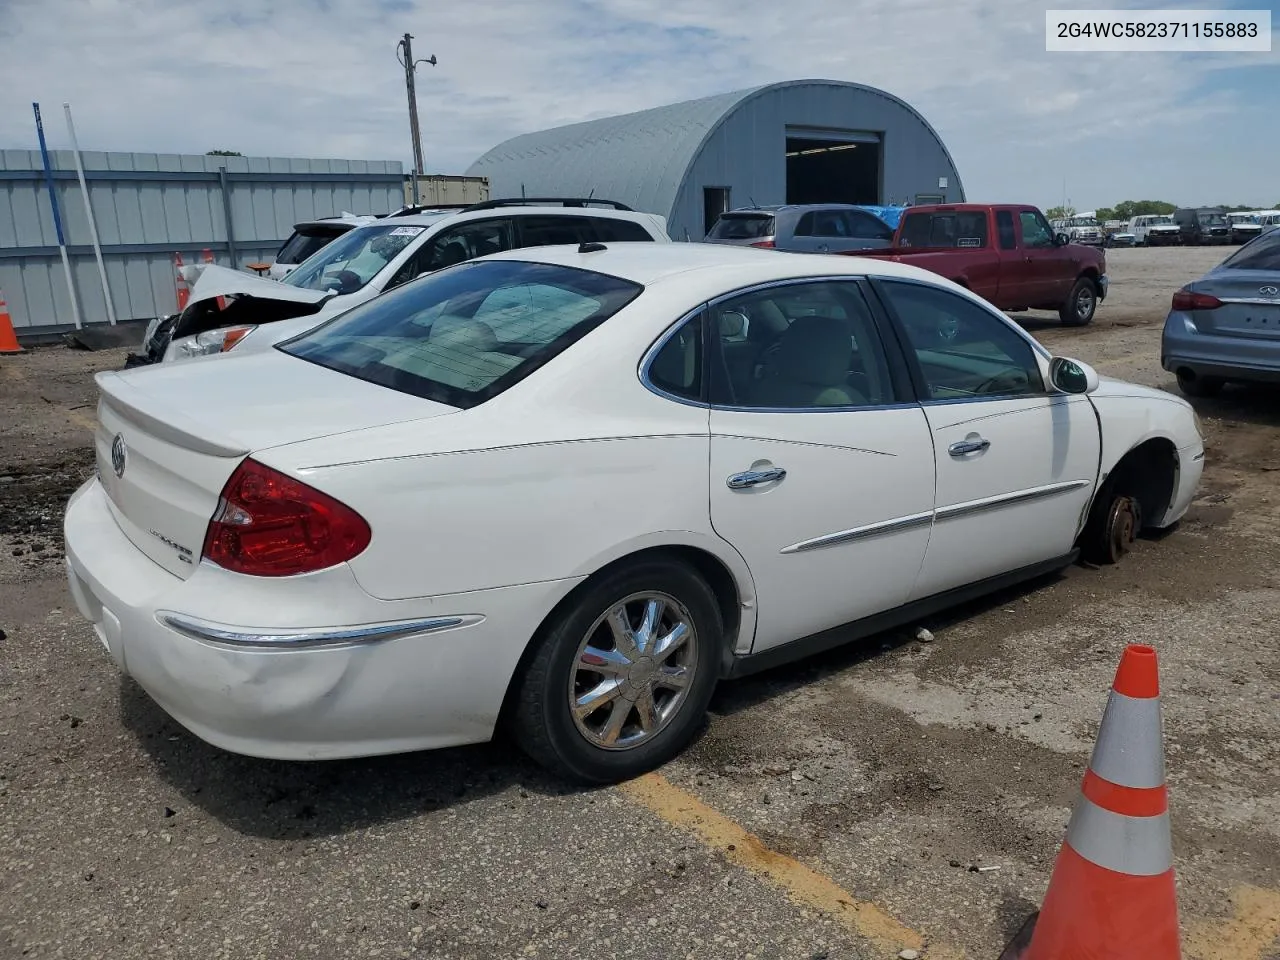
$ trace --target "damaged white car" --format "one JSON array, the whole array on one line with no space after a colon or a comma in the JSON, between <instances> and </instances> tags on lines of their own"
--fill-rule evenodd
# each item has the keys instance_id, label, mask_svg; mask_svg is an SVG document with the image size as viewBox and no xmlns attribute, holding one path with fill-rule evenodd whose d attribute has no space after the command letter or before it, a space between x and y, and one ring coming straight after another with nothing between
<instances>
[{"instance_id":1,"label":"damaged white car","mask_svg":"<svg viewBox=\"0 0 1280 960\"><path fill-rule=\"evenodd\" d=\"M484 201L461 211L442 209L391 216L350 230L312 255L279 282L212 264L203 270L194 286L188 306L179 314L154 321L145 334L142 354L131 357L128 367L224 353L246 341L276 341L277 328L255 336L257 328L288 320L307 318L287 331L296 334L419 276L470 259L515 248L601 242L670 241L664 216L636 212L620 203L596 199L553 198Z\"/></svg>"}]
</instances>

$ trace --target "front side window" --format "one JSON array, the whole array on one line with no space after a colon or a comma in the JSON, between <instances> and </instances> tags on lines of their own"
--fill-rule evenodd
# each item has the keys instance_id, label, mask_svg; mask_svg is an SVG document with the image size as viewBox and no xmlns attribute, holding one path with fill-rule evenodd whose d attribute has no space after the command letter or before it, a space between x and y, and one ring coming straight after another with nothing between
<instances>
[{"instance_id":1,"label":"front side window","mask_svg":"<svg viewBox=\"0 0 1280 960\"><path fill-rule=\"evenodd\" d=\"M347 295L363 288L428 228L422 225L397 225L382 223L352 229L307 259L282 282L300 288L330 291Z\"/></svg>"},{"instance_id":2,"label":"front side window","mask_svg":"<svg viewBox=\"0 0 1280 960\"><path fill-rule=\"evenodd\" d=\"M1053 232L1044 219L1037 211L1020 211L1019 216L1022 232L1024 248L1037 249L1051 248L1055 245Z\"/></svg>"},{"instance_id":3,"label":"front side window","mask_svg":"<svg viewBox=\"0 0 1280 960\"><path fill-rule=\"evenodd\" d=\"M424 243L397 271L387 285L387 289L398 286L426 273L482 256L511 249L512 245L510 221L503 219L472 221L444 230Z\"/></svg>"},{"instance_id":4,"label":"front side window","mask_svg":"<svg viewBox=\"0 0 1280 960\"><path fill-rule=\"evenodd\" d=\"M712 305L707 329L717 332L712 355L711 402L715 405L770 409L797 409L874 406L896 402L884 348L862 294L855 283L847 281L791 283L743 294Z\"/></svg>"},{"instance_id":5,"label":"front side window","mask_svg":"<svg viewBox=\"0 0 1280 960\"><path fill-rule=\"evenodd\" d=\"M278 345L283 352L365 381L457 407L469 408L498 395L565 350L631 302L643 289L639 284L590 271L530 262L499 260L467 263L426 276L356 307L308 333Z\"/></svg>"},{"instance_id":6,"label":"front side window","mask_svg":"<svg viewBox=\"0 0 1280 960\"><path fill-rule=\"evenodd\" d=\"M863 239L890 240L893 235L893 230L886 224L872 215L855 211L847 214L850 225L850 236Z\"/></svg>"},{"instance_id":7,"label":"front side window","mask_svg":"<svg viewBox=\"0 0 1280 960\"><path fill-rule=\"evenodd\" d=\"M916 357L929 400L943 400L1034 395L1045 393L1043 378L1032 346L1003 320L962 296L928 285L885 280L880 283Z\"/></svg>"}]
</instances>

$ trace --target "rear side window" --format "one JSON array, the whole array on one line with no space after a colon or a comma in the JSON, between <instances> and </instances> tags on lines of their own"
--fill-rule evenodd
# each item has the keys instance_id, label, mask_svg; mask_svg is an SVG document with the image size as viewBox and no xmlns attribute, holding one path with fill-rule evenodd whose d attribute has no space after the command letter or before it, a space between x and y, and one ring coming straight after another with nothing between
<instances>
[{"instance_id":1,"label":"rear side window","mask_svg":"<svg viewBox=\"0 0 1280 960\"><path fill-rule=\"evenodd\" d=\"M727 214L720 217L708 235L708 239L731 240L753 240L774 236L774 219L771 215L757 214Z\"/></svg>"},{"instance_id":2,"label":"rear side window","mask_svg":"<svg viewBox=\"0 0 1280 960\"><path fill-rule=\"evenodd\" d=\"M908 247L951 248L979 248L987 246L988 240L987 216L985 211L947 212L908 214L903 221L901 246Z\"/></svg>"},{"instance_id":3,"label":"rear side window","mask_svg":"<svg viewBox=\"0 0 1280 960\"><path fill-rule=\"evenodd\" d=\"M600 242L639 242L650 241L654 239L644 227L633 221L623 219L605 218L591 218L590 222L594 235L594 239Z\"/></svg>"},{"instance_id":4,"label":"rear side window","mask_svg":"<svg viewBox=\"0 0 1280 960\"><path fill-rule=\"evenodd\" d=\"M892 238L893 230L885 223L872 215L858 212L849 212L847 216L850 222L851 236L862 239L870 239L887 240Z\"/></svg>"},{"instance_id":5,"label":"rear side window","mask_svg":"<svg viewBox=\"0 0 1280 960\"><path fill-rule=\"evenodd\" d=\"M571 244L595 241L595 233L592 226L592 220L585 217L565 216L543 216L541 217L522 217L517 220L521 239L519 246L524 247Z\"/></svg>"},{"instance_id":6,"label":"rear side window","mask_svg":"<svg viewBox=\"0 0 1280 960\"><path fill-rule=\"evenodd\" d=\"M464 263L426 276L349 310L318 328L277 346L283 352L365 381L460 408L474 407L508 389L610 318L639 295L643 288L633 282L585 270L535 263L503 260Z\"/></svg>"},{"instance_id":7,"label":"rear side window","mask_svg":"<svg viewBox=\"0 0 1280 960\"><path fill-rule=\"evenodd\" d=\"M1271 230L1247 243L1224 261L1223 267L1245 270L1280 271L1280 230Z\"/></svg>"}]
</instances>

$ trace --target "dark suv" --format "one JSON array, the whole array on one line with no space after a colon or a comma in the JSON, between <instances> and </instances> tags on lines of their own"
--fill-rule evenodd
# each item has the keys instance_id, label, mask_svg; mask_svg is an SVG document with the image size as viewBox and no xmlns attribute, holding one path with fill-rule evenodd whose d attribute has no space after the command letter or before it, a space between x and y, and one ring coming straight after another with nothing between
<instances>
[{"instance_id":1,"label":"dark suv","mask_svg":"<svg viewBox=\"0 0 1280 960\"><path fill-rule=\"evenodd\" d=\"M1231 242L1230 226L1223 211L1219 208L1182 208L1176 210L1173 215L1174 221L1179 227L1182 243L1188 245L1227 244Z\"/></svg>"},{"instance_id":2,"label":"dark suv","mask_svg":"<svg viewBox=\"0 0 1280 960\"><path fill-rule=\"evenodd\" d=\"M859 250L888 248L891 244L894 231L886 222L858 206L846 204L810 204L766 206L738 209L723 213L705 238L706 242L763 247L795 252L826 253L841 253Z\"/></svg>"}]
</instances>

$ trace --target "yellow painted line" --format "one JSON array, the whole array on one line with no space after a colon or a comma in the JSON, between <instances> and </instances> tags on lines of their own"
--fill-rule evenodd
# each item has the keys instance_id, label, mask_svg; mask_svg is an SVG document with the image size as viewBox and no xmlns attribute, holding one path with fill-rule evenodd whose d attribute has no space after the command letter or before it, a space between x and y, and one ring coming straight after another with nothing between
<instances>
[{"instance_id":1,"label":"yellow painted line","mask_svg":"<svg viewBox=\"0 0 1280 960\"><path fill-rule=\"evenodd\" d=\"M658 774L651 773L620 786L620 791L670 824L693 833L705 844L721 853L726 859L783 889L790 899L799 905L820 910L839 919L855 934L871 942L892 957L905 948L924 952L925 940L922 934L905 926L873 903L858 900L828 877L790 857L771 849L750 832ZM941 946L932 946L925 955L932 960L960 960L964 954Z\"/></svg>"},{"instance_id":2,"label":"yellow painted line","mask_svg":"<svg viewBox=\"0 0 1280 960\"><path fill-rule=\"evenodd\" d=\"M1251 886L1243 886L1236 889L1231 898L1234 906L1233 916L1224 920L1204 921L1192 925L1186 940L1187 955L1195 960L1261 960L1280 939L1280 892Z\"/></svg>"}]
</instances>

